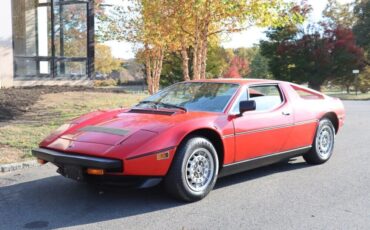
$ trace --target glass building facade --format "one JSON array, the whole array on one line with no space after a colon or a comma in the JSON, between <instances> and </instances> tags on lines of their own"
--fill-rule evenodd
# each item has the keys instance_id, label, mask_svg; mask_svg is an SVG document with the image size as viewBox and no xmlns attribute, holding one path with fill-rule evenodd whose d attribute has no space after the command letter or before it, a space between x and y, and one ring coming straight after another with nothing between
<instances>
[{"instance_id":1,"label":"glass building facade","mask_svg":"<svg viewBox=\"0 0 370 230\"><path fill-rule=\"evenodd\" d=\"M12 14L14 80L51 79L88 79L92 77L94 70L94 7L93 0L12 0L11 6Z\"/></svg>"}]
</instances>

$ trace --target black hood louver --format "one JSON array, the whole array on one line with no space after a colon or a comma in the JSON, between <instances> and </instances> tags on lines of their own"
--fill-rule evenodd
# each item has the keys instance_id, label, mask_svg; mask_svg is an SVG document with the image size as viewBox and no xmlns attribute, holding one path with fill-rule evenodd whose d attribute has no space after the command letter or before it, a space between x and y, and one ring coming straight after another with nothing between
<instances>
[{"instance_id":1,"label":"black hood louver","mask_svg":"<svg viewBox=\"0 0 370 230\"><path fill-rule=\"evenodd\" d=\"M170 111L156 110L140 109L132 109L127 112L132 113L148 114L152 114L165 115L169 116L174 114L175 112Z\"/></svg>"}]
</instances>

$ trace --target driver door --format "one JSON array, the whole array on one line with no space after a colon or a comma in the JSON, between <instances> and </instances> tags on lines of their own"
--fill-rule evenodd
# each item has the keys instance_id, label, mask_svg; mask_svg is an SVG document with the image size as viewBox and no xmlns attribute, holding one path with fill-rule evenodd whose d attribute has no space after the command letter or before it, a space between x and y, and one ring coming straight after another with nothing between
<instances>
[{"instance_id":1,"label":"driver door","mask_svg":"<svg viewBox=\"0 0 370 230\"><path fill-rule=\"evenodd\" d=\"M270 154L276 153L280 151L287 140L292 130L293 117L292 116L292 111L286 100L282 91L278 84L270 84L266 85L254 85L249 87L247 93L247 98L256 102L256 111L248 111L237 117L233 120L235 133L235 148L236 146L235 162L246 160L259 157ZM242 96L239 100L243 100Z\"/></svg>"}]
</instances>

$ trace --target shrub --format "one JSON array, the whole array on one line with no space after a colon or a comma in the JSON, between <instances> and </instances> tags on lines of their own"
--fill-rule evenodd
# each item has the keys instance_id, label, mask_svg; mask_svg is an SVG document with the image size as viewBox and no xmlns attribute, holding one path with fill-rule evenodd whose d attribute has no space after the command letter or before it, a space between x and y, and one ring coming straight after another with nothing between
<instances>
[{"instance_id":1,"label":"shrub","mask_svg":"<svg viewBox=\"0 0 370 230\"><path fill-rule=\"evenodd\" d=\"M100 87L113 86L117 86L117 81L113 79L107 79L103 80L94 80L94 87Z\"/></svg>"},{"instance_id":2,"label":"shrub","mask_svg":"<svg viewBox=\"0 0 370 230\"><path fill-rule=\"evenodd\" d=\"M369 90L369 85L360 85L359 88L360 92L364 94L368 92Z\"/></svg>"}]
</instances>

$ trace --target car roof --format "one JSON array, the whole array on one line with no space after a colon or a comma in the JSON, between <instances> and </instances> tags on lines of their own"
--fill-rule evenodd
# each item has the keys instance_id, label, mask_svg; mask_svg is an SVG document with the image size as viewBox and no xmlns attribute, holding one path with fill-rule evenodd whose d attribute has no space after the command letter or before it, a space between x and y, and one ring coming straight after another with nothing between
<instances>
[{"instance_id":1,"label":"car roof","mask_svg":"<svg viewBox=\"0 0 370 230\"><path fill-rule=\"evenodd\" d=\"M281 83L282 81L273 80L267 79L257 79L239 78L218 78L216 79L209 79L193 80L189 81L192 82L205 82L224 83L231 83L243 85L258 84L265 83L263 84L274 83Z\"/></svg>"}]
</instances>

